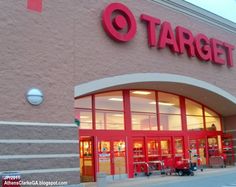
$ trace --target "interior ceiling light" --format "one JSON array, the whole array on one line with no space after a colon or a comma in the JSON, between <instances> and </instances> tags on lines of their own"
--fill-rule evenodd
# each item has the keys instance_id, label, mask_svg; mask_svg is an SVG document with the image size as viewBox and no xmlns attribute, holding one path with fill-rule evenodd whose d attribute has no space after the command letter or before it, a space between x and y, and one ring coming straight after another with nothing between
<instances>
[{"instance_id":1,"label":"interior ceiling light","mask_svg":"<svg viewBox=\"0 0 236 187\"><path fill-rule=\"evenodd\" d=\"M85 123L92 123L92 121L90 120L86 120L88 121L82 121Z\"/></svg>"},{"instance_id":2,"label":"interior ceiling light","mask_svg":"<svg viewBox=\"0 0 236 187\"><path fill-rule=\"evenodd\" d=\"M154 100L153 102L149 102L149 104L156 104L156 102Z\"/></svg>"},{"instance_id":3,"label":"interior ceiling light","mask_svg":"<svg viewBox=\"0 0 236 187\"><path fill-rule=\"evenodd\" d=\"M107 100L114 101L123 101L123 99L121 98L110 98Z\"/></svg>"},{"instance_id":4,"label":"interior ceiling light","mask_svg":"<svg viewBox=\"0 0 236 187\"><path fill-rule=\"evenodd\" d=\"M86 116L80 116L80 119L88 119L90 117Z\"/></svg>"},{"instance_id":5,"label":"interior ceiling light","mask_svg":"<svg viewBox=\"0 0 236 187\"><path fill-rule=\"evenodd\" d=\"M171 103L163 102L158 102L159 105L168 106L173 106L175 104ZM156 102L154 100L153 102L149 102L149 104L156 104Z\"/></svg>"},{"instance_id":6,"label":"interior ceiling light","mask_svg":"<svg viewBox=\"0 0 236 187\"><path fill-rule=\"evenodd\" d=\"M123 117L123 114L115 114L112 116L119 117Z\"/></svg>"},{"instance_id":7,"label":"interior ceiling light","mask_svg":"<svg viewBox=\"0 0 236 187\"><path fill-rule=\"evenodd\" d=\"M173 106L175 104L171 103L163 102L158 102L159 105L168 106Z\"/></svg>"},{"instance_id":8,"label":"interior ceiling light","mask_svg":"<svg viewBox=\"0 0 236 187\"><path fill-rule=\"evenodd\" d=\"M147 95L151 94L151 92L145 91L134 91L131 93L142 95Z\"/></svg>"}]
</instances>

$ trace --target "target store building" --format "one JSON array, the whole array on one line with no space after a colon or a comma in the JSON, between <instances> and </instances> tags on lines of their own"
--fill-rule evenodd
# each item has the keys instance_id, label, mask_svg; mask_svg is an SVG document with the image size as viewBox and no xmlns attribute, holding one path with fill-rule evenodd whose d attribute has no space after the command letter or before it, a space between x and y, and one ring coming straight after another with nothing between
<instances>
[{"instance_id":1,"label":"target store building","mask_svg":"<svg viewBox=\"0 0 236 187\"><path fill-rule=\"evenodd\" d=\"M210 168L212 157L224 157L224 165L234 165L234 141L236 137L236 70L235 66L236 24L184 1L160 0L115 1L57 0L44 1L36 0L19 1L9 0L0 3L1 78L0 141L0 173L18 171L23 180L44 180L67 181L67 185L96 181L97 173L106 173L108 179L117 180L141 176L147 173L147 168L159 171L161 162L178 159L189 159L194 163Z\"/></svg>"}]
</instances>

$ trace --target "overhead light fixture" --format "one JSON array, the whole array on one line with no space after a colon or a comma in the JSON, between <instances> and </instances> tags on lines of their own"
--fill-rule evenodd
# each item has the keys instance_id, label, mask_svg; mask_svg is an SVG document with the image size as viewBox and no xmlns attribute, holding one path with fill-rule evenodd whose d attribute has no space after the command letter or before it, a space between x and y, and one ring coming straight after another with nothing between
<instances>
[{"instance_id":1,"label":"overhead light fixture","mask_svg":"<svg viewBox=\"0 0 236 187\"><path fill-rule=\"evenodd\" d=\"M163 102L158 102L159 105L168 106L173 106L174 104L173 103ZM153 104L153 105L157 103L154 101L150 102L149 103L149 104Z\"/></svg>"},{"instance_id":2,"label":"overhead light fixture","mask_svg":"<svg viewBox=\"0 0 236 187\"><path fill-rule=\"evenodd\" d=\"M88 119L90 117L86 116L80 116L80 119Z\"/></svg>"},{"instance_id":3,"label":"overhead light fixture","mask_svg":"<svg viewBox=\"0 0 236 187\"><path fill-rule=\"evenodd\" d=\"M153 105L157 103L154 101L150 102L149 103L149 104L153 104Z\"/></svg>"},{"instance_id":4,"label":"overhead light fixture","mask_svg":"<svg viewBox=\"0 0 236 187\"><path fill-rule=\"evenodd\" d=\"M90 120L86 120L88 121L82 121L85 123L92 123L92 121Z\"/></svg>"},{"instance_id":5,"label":"overhead light fixture","mask_svg":"<svg viewBox=\"0 0 236 187\"><path fill-rule=\"evenodd\" d=\"M123 117L123 114L115 114L112 116L117 117Z\"/></svg>"},{"instance_id":6,"label":"overhead light fixture","mask_svg":"<svg viewBox=\"0 0 236 187\"><path fill-rule=\"evenodd\" d=\"M158 102L159 105L168 106L173 106L175 104L171 103L163 102Z\"/></svg>"},{"instance_id":7,"label":"overhead light fixture","mask_svg":"<svg viewBox=\"0 0 236 187\"><path fill-rule=\"evenodd\" d=\"M36 105L34 106L40 105L43 101L44 100L44 96L41 90L36 88L32 88L28 90L26 94L26 98L28 102L32 105Z\"/></svg>"},{"instance_id":8,"label":"overhead light fixture","mask_svg":"<svg viewBox=\"0 0 236 187\"><path fill-rule=\"evenodd\" d=\"M114 101L123 101L123 99L121 98L110 98L107 100Z\"/></svg>"},{"instance_id":9,"label":"overhead light fixture","mask_svg":"<svg viewBox=\"0 0 236 187\"><path fill-rule=\"evenodd\" d=\"M143 95L147 95L151 94L151 92L145 91L134 91L131 93L136 94Z\"/></svg>"}]
</instances>

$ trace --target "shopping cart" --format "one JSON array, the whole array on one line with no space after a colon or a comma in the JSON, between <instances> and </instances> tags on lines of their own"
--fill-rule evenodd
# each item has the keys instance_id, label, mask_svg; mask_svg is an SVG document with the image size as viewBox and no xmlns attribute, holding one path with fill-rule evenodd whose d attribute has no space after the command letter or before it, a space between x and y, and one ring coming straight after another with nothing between
<instances>
[{"instance_id":1,"label":"shopping cart","mask_svg":"<svg viewBox=\"0 0 236 187\"><path fill-rule=\"evenodd\" d=\"M169 175L176 174L180 176L186 175L191 176L195 175L194 174L194 171L193 171L191 163L189 159L174 159L171 158L164 160L164 171L166 175Z\"/></svg>"},{"instance_id":2,"label":"shopping cart","mask_svg":"<svg viewBox=\"0 0 236 187\"><path fill-rule=\"evenodd\" d=\"M191 161L187 159L183 159L181 160L176 162L175 165L175 172L180 176L186 175L191 176L195 175L194 174L195 166L190 162Z\"/></svg>"},{"instance_id":3,"label":"shopping cart","mask_svg":"<svg viewBox=\"0 0 236 187\"><path fill-rule=\"evenodd\" d=\"M213 168L218 167L222 167L220 168L226 167L225 164L224 157L222 156L211 156L209 159L209 166L211 167L215 167Z\"/></svg>"},{"instance_id":4,"label":"shopping cart","mask_svg":"<svg viewBox=\"0 0 236 187\"><path fill-rule=\"evenodd\" d=\"M168 175L173 175L171 174L175 173L174 160L171 158L167 158L163 160L163 166L162 173Z\"/></svg>"}]
</instances>

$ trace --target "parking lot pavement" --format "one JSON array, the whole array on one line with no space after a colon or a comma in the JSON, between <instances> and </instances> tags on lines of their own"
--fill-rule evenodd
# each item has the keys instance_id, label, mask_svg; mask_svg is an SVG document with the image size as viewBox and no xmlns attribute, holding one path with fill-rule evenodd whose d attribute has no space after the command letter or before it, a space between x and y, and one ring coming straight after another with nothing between
<instances>
[{"instance_id":1,"label":"parking lot pavement","mask_svg":"<svg viewBox=\"0 0 236 187\"><path fill-rule=\"evenodd\" d=\"M117 180L110 182L106 182L106 186L109 187L146 187L153 186L153 184L162 184L171 182L188 181L192 179L194 179L193 176L183 176L183 177L176 175L167 176L165 175L152 175L154 176L146 177L138 177L130 179L121 180ZM228 167L226 168L209 168L205 169L201 172L200 170L196 171L195 172L195 176L202 176L218 174L229 172L236 171L236 167ZM88 187L95 187L97 186L96 182L92 182L94 183L81 183L81 186Z\"/></svg>"}]
</instances>

